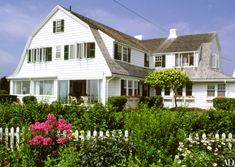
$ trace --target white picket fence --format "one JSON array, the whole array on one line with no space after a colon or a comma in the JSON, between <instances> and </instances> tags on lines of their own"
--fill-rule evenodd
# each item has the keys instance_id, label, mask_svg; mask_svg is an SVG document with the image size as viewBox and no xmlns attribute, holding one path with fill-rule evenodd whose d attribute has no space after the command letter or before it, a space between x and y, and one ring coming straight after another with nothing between
<instances>
[{"instance_id":1,"label":"white picket fence","mask_svg":"<svg viewBox=\"0 0 235 167\"><path fill-rule=\"evenodd\" d=\"M118 137L123 137L123 139L127 141L128 140L128 136L129 134L127 130L123 131L119 130L107 131L98 131L94 130L93 132L88 130L89 131L83 132L85 131L80 131L76 130L75 132L74 141L83 140L87 140L91 138L96 138L96 137L100 138L115 137L120 136ZM15 128L11 127L13 128L0 128L0 142L4 144L9 148L13 149L13 148L18 146L20 142L20 129L19 127Z\"/></svg>"}]
</instances>

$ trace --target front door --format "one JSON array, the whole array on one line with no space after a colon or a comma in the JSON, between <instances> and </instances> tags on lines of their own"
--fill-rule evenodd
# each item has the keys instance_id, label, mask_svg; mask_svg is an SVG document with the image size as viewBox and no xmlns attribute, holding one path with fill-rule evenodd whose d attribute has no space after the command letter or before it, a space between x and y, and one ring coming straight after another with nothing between
<instances>
[{"instance_id":1,"label":"front door","mask_svg":"<svg viewBox=\"0 0 235 167\"><path fill-rule=\"evenodd\" d=\"M70 83L70 95L76 97L76 98L80 98L82 96L86 96L86 80L71 80Z\"/></svg>"}]
</instances>

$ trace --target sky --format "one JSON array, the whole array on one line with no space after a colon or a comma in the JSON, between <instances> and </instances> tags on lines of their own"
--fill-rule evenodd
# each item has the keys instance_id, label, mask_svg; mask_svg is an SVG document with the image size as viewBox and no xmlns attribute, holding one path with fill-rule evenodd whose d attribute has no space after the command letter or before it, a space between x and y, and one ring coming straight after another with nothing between
<instances>
[{"instance_id":1,"label":"sky","mask_svg":"<svg viewBox=\"0 0 235 167\"><path fill-rule=\"evenodd\" d=\"M28 38L31 33L56 5L60 5L69 8L70 4L72 6L72 10L102 23L127 34L132 36L137 35L143 35L145 39L152 38L167 37L170 28L176 28L178 35L196 34L200 33L217 32L218 34L222 51L222 59L224 72L228 75L232 75L235 67L235 9L234 11L235 1L229 0L0 0L0 77L11 75L16 68ZM120 5L120 3L127 7L128 9Z\"/></svg>"}]
</instances>

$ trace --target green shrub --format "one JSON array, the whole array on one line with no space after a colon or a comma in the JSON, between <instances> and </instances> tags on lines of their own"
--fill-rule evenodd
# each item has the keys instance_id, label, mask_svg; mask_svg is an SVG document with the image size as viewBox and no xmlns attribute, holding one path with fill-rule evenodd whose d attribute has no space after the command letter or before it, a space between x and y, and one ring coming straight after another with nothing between
<instances>
[{"instance_id":1,"label":"green shrub","mask_svg":"<svg viewBox=\"0 0 235 167\"><path fill-rule=\"evenodd\" d=\"M213 107L218 110L235 110L235 98L230 98L220 97L216 97L218 98L214 98L213 101Z\"/></svg>"},{"instance_id":2,"label":"green shrub","mask_svg":"<svg viewBox=\"0 0 235 167\"><path fill-rule=\"evenodd\" d=\"M123 96L111 96L113 97L109 97L108 100L108 104L111 105L111 106L116 108L118 112L119 111L123 111L123 110L125 107L127 101L127 97Z\"/></svg>"},{"instance_id":3,"label":"green shrub","mask_svg":"<svg viewBox=\"0 0 235 167\"><path fill-rule=\"evenodd\" d=\"M0 94L0 103L8 103L17 102L17 96L13 95Z\"/></svg>"},{"instance_id":4,"label":"green shrub","mask_svg":"<svg viewBox=\"0 0 235 167\"><path fill-rule=\"evenodd\" d=\"M149 97L141 97L139 103L139 104L143 103L147 105L149 108L153 107L162 108L164 106L163 101L163 97L159 96L151 96Z\"/></svg>"},{"instance_id":5,"label":"green shrub","mask_svg":"<svg viewBox=\"0 0 235 167\"><path fill-rule=\"evenodd\" d=\"M120 166L127 166L128 161L128 157L129 157L133 149L131 145L128 141L126 141L120 137L109 137L104 139L98 138L94 138L87 140L78 145L81 147L78 149L80 154L78 161L77 166L86 166L99 167Z\"/></svg>"},{"instance_id":6,"label":"green shrub","mask_svg":"<svg viewBox=\"0 0 235 167\"><path fill-rule=\"evenodd\" d=\"M6 90L0 90L0 94L8 94L8 91Z\"/></svg>"},{"instance_id":7,"label":"green shrub","mask_svg":"<svg viewBox=\"0 0 235 167\"><path fill-rule=\"evenodd\" d=\"M22 100L24 104L37 103L37 98L34 96L24 96Z\"/></svg>"}]
</instances>

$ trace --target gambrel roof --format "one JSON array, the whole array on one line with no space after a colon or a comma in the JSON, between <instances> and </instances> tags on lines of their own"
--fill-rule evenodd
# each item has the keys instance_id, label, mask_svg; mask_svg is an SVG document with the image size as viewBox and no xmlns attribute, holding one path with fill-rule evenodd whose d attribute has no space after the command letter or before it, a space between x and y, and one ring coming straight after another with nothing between
<instances>
[{"instance_id":1,"label":"gambrel roof","mask_svg":"<svg viewBox=\"0 0 235 167\"><path fill-rule=\"evenodd\" d=\"M69 9L63 8L68 11L72 14L77 17L81 20L85 22L87 24L92 28L95 29L100 30L114 39L119 42L122 43L126 44L130 46L141 50L145 52L149 52L149 50L142 44L141 44L140 40L137 39L133 37L116 30L110 27L96 21L82 15L73 11L70 11Z\"/></svg>"},{"instance_id":2,"label":"gambrel roof","mask_svg":"<svg viewBox=\"0 0 235 167\"><path fill-rule=\"evenodd\" d=\"M148 48L151 52L156 53L164 53L175 52L190 51L194 51L198 50L203 43L207 43L212 42L212 41L216 36L217 35L214 31L213 33L197 34L187 35L179 36L175 38L158 38L154 39L142 40L141 43Z\"/></svg>"}]
</instances>

